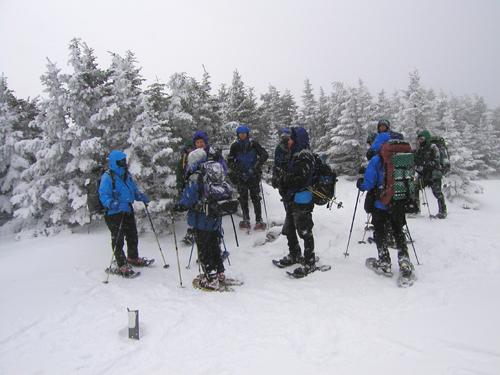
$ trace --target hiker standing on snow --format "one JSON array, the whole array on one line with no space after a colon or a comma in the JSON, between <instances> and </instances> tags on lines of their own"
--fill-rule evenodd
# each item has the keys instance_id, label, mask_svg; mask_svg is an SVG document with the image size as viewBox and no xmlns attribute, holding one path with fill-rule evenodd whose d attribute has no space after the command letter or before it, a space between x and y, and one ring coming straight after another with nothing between
<instances>
[{"instance_id":1,"label":"hiker standing on snow","mask_svg":"<svg viewBox=\"0 0 500 375\"><path fill-rule=\"evenodd\" d=\"M373 266L382 273L388 275L392 275L391 266L391 260L388 248L388 235L387 226L390 225L392 229L398 251L398 261L401 274L406 278L410 278L412 274L413 266L410 261L404 232L403 228L406 223L404 202L400 201L392 202L390 208L380 200L379 195L384 186L384 169L382 157L378 154L383 144L391 139L391 135L387 132L383 132L378 134L374 142L371 147L377 154L373 156L370 160L363 177L358 178L356 186L359 190L370 192L374 190L378 191L372 212L372 223L374 226L374 238L378 252L378 259Z\"/></svg>"},{"instance_id":2,"label":"hiker standing on snow","mask_svg":"<svg viewBox=\"0 0 500 375\"><path fill-rule=\"evenodd\" d=\"M429 130L422 130L417 135L417 139L419 145L415 153L415 162L417 175L416 184L417 191L415 195L417 211L418 214L420 211L420 190L430 185L433 194L437 200L439 209L439 213L435 216L440 219L446 218L447 214L447 209L443 193L442 192L442 178L443 174L441 170L440 153L438 146L430 143L431 137Z\"/></svg>"},{"instance_id":3,"label":"hiker standing on snow","mask_svg":"<svg viewBox=\"0 0 500 375\"><path fill-rule=\"evenodd\" d=\"M198 250L198 256L204 274L200 282L201 287L216 288L219 282L224 282L225 278L223 260L220 245L222 218L218 217L208 216L203 208L202 195L203 187L199 185L202 184L202 178L200 178L201 166L207 159L207 155L204 148L198 148L189 154L187 168L187 183L179 201L174 207L174 211L183 211L188 210L188 225L194 228L195 236L195 240Z\"/></svg>"},{"instance_id":4,"label":"hiker standing on snow","mask_svg":"<svg viewBox=\"0 0 500 375\"><path fill-rule=\"evenodd\" d=\"M250 221L248 199L248 191L254 207L255 219L256 222L253 230L266 230L266 224L262 221L261 196L261 183L262 167L268 158L268 152L257 142L249 137L250 128L244 125L240 125L236 130L238 139L232 143L229 154L227 158L230 171L229 174L231 180L237 187L243 218L239 225L241 229L250 229Z\"/></svg>"},{"instance_id":5,"label":"hiker standing on snow","mask_svg":"<svg viewBox=\"0 0 500 375\"><path fill-rule=\"evenodd\" d=\"M309 146L309 137L307 131L301 127L292 127L290 137L288 140L288 148L290 152L290 159L287 164L279 183L279 189L284 192L283 201L285 208L286 216L282 231L282 234L287 237L289 254L279 261L279 265L284 267L299 263L304 263L304 267L299 269L306 273L310 270L315 270L314 236L312 231L314 224L312 218L312 213L314 206L311 192L307 189L311 184L313 176L315 163L315 158ZM302 257L298 236L304 241L304 257Z\"/></svg>"},{"instance_id":6,"label":"hiker standing on snow","mask_svg":"<svg viewBox=\"0 0 500 375\"><path fill-rule=\"evenodd\" d=\"M127 167L126 154L118 150L112 150L108 157L108 165L109 169L102 175L99 190L99 198L102 204L107 209L104 218L111 233L112 246L117 264L119 273L124 276L128 276L134 273L129 265L141 267L147 265L148 259L138 257L138 237L134 211L132 205L133 201L141 201L146 204L150 203L148 197L138 189L136 184L128 172ZM126 258L123 251L124 241L125 237L127 244L127 256Z\"/></svg>"}]
</instances>

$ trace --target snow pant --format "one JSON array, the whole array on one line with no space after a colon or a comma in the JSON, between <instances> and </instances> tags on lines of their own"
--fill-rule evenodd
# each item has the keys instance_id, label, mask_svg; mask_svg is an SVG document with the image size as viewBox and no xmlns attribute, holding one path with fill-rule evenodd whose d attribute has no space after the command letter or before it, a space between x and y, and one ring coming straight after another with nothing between
<instances>
[{"instance_id":1,"label":"snow pant","mask_svg":"<svg viewBox=\"0 0 500 375\"><path fill-rule=\"evenodd\" d=\"M238 192L239 196L239 200L243 215L243 220L250 221L249 210L249 205L248 200L250 191L250 197L252 201L254 208L255 218L256 222L262 222L262 218L260 188L260 178L254 178L243 183L239 183L237 187Z\"/></svg>"},{"instance_id":2,"label":"snow pant","mask_svg":"<svg viewBox=\"0 0 500 375\"><path fill-rule=\"evenodd\" d=\"M111 233L111 241L112 249L114 249L114 255L119 268L127 263L127 259L124 254L123 249L124 243L124 239L126 239L127 245L127 254L128 258L138 258L138 236L134 212L128 213L122 212L112 215L105 215L105 221Z\"/></svg>"},{"instance_id":3,"label":"snow pant","mask_svg":"<svg viewBox=\"0 0 500 375\"><path fill-rule=\"evenodd\" d=\"M391 260L388 248L388 228L390 225L398 253L398 259L400 263L403 260L409 260L409 257L405 234L403 229L406 222L404 204L394 204L390 210L383 210L376 208L373 210L372 217L372 223L374 226L374 239L377 247L379 260L382 262L391 262Z\"/></svg>"},{"instance_id":4,"label":"snow pant","mask_svg":"<svg viewBox=\"0 0 500 375\"><path fill-rule=\"evenodd\" d=\"M209 274L215 272L219 273L224 272L223 262L220 245L220 236L218 231L206 231L198 229L195 229L195 240L198 251L198 258L204 273L208 275Z\"/></svg>"},{"instance_id":5,"label":"snow pant","mask_svg":"<svg viewBox=\"0 0 500 375\"><path fill-rule=\"evenodd\" d=\"M432 192L435 198L437 199L439 212L444 214L447 213L447 209L443 193L442 192L442 178L436 179L430 179L424 178L419 175L416 180L416 187L417 191L415 195L416 195L416 207L420 208L420 190L426 187L431 187Z\"/></svg>"},{"instance_id":6,"label":"snow pant","mask_svg":"<svg viewBox=\"0 0 500 375\"><path fill-rule=\"evenodd\" d=\"M287 237L289 252L290 256L296 258L300 257L301 253L301 249L299 244L298 237L302 239L304 243L304 258L305 262L311 264L315 262L314 243L314 239L312 231L314 224L312 218L312 212L314 207L313 203L304 205L291 202L285 202L286 216L282 231L282 234Z\"/></svg>"}]
</instances>

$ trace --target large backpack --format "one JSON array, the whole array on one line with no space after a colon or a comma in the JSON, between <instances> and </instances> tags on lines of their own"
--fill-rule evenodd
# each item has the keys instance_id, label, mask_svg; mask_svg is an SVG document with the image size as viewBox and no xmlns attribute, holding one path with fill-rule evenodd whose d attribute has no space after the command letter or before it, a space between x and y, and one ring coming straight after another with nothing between
<instances>
[{"instance_id":1,"label":"large backpack","mask_svg":"<svg viewBox=\"0 0 500 375\"><path fill-rule=\"evenodd\" d=\"M115 188L115 183L114 174L111 172L107 172L104 166L100 165L92 169L90 178L86 180L87 190L87 205L89 212L91 216L98 214L105 214L106 208L102 204L99 197L99 189L102 177L104 173L108 173L111 177L112 181L112 185L113 191Z\"/></svg>"},{"instance_id":2,"label":"large backpack","mask_svg":"<svg viewBox=\"0 0 500 375\"><path fill-rule=\"evenodd\" d=\"M384 184L380 193L380 201L386 205L390 205L397 202L403 203L406 205L411 204L415 195L415 187L414 176L415 172L414 155L412 151L411 146L408 142L400 140L390 140L383 144L380 151L380 155L382 159L384 171Z\"/></svg>"},{"instance_id":3,"label":"large backpack","mask_svg":"<svg viewBox=\"0 0 500 375\"><path fill-rule=\"evenodd\" d=\"M442 173L445 174L449 172L451 167L449 155L446 143L443 137L437 136L431 136L430 141L431 144L435 144L438 147L440 156L440 165Z\"/></svg>"},{"instance_id":4,"label":"large backpack","mask_svg":"<svg viewBox=\"0 0 500 375\"><path fill-rule=\"evenodd\" d=\"M208 216L217 217L234 214L238 208L238 200L233 198L234 190L228 182L227 179L227 175L221 163L210 160L203 163L200 167L200 180L201 196L205 211Z\"/></svg>"},{"instance_id":5,"label":"large backpack","mask_svg":"<svg viewBox=\"0 0 500 375\"><path fill-rule=\"evenodd\" d=\"M325 162L323 160L318 154L314 154L315 161L314 166L313 180L310 191L313 193L313 202L317 205L324 205L330 203L334 199L335 195L335 188L337 180L337 176L335 171Z\"/></svg>"}]
</instances>

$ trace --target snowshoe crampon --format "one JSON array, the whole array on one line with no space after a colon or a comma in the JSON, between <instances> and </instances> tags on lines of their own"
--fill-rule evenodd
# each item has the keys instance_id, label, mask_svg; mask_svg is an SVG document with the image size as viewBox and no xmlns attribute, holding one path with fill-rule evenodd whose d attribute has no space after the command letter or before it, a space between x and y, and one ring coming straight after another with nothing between
<instances>
[{"instance_id":1,"label":"snowshoe crampon","mask_svg":"<svg viewBox=\"0 0 500 375\"><path fill-rule=\"evenodd\" d=\"M109 274L116 275L126 278L134 278L138 277L141 273L140 271L135 271L131 269L130 270L125 272L121 270L117 267L113 267L109 268L109 267L105 269L105 272Z\"/></svg>"}]
</instances>

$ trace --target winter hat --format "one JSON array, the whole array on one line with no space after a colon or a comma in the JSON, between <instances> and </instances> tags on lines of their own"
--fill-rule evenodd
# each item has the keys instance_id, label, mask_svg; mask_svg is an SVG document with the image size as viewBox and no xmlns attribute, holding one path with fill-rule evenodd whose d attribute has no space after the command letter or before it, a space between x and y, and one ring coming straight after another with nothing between
<instances>
[{"instance_id":1,"label":"winter hat","mask_svg":"<svg viewBox=\"0 0 500 375\"><path fill-rule=\"evenodd\" d=\"M202 163L207 160L207 154L203 148L199 148L201 149L196 149L190 152L188 156L187 163L187 168L189 171L193 171L197 168L200 163Z\"/></svg>"},{"instance_id":2,"label":"winter hat","mask_svg":"<svg viewBox=\"0 0 500 375\"><path fill-rule=\"evenodd\" d=\"M377 130L379 133L381 132L380 129L381 126L386 126L387 130L385 131L389 131L390 129L390 124L389 120L385 119L381 119L380 121L379 119L377 126Z\"/></svg>"},{"instance_id":3,"label":"winter hat","mask_svg":"<svg viewBox=\"0 0 500 375\"><path fill-rule=\"evenodd\" d=\"M309 144L309 136L305 128L301 127L292 127L291 130L291 138L294 142L293 148L292 151L294 153L299 152L304 149L309 149L310 145Z\"/></svg>"},{"instance_id":4,"label":"winter hat","mask_svg":"<svg viewBox=\"0 0 500 375\"><path fill-rule=\"evenodd\" d=\"M201 139L203 139L205 143L206 147L208 144L208 136L206 132L201 130L197 130L193 136L193 144L195 144L196 140Z\"/></svg>"},{"instance_id":5,"label":"winter hat","mask_svg":"<svg viewBox=\"0 0 500 375\"><path fill-rule=\"evenodd\" d=\"M248 135L250 132L250 128L247 126L243 124L241 124L236 130L236 134L239 135L241 133L246 133Z\"/></svg>"},{"instance_id":6,"label":"winter hat","mask_svg":"<svg viewBox=\"0 0 500 375\"><path fill-rule=\"evenodd\" d=\"M427 143L430 141L431 135L429 131L425 129L417 133L417 138L423 137Z\"/></svg>"}]
</instances>

